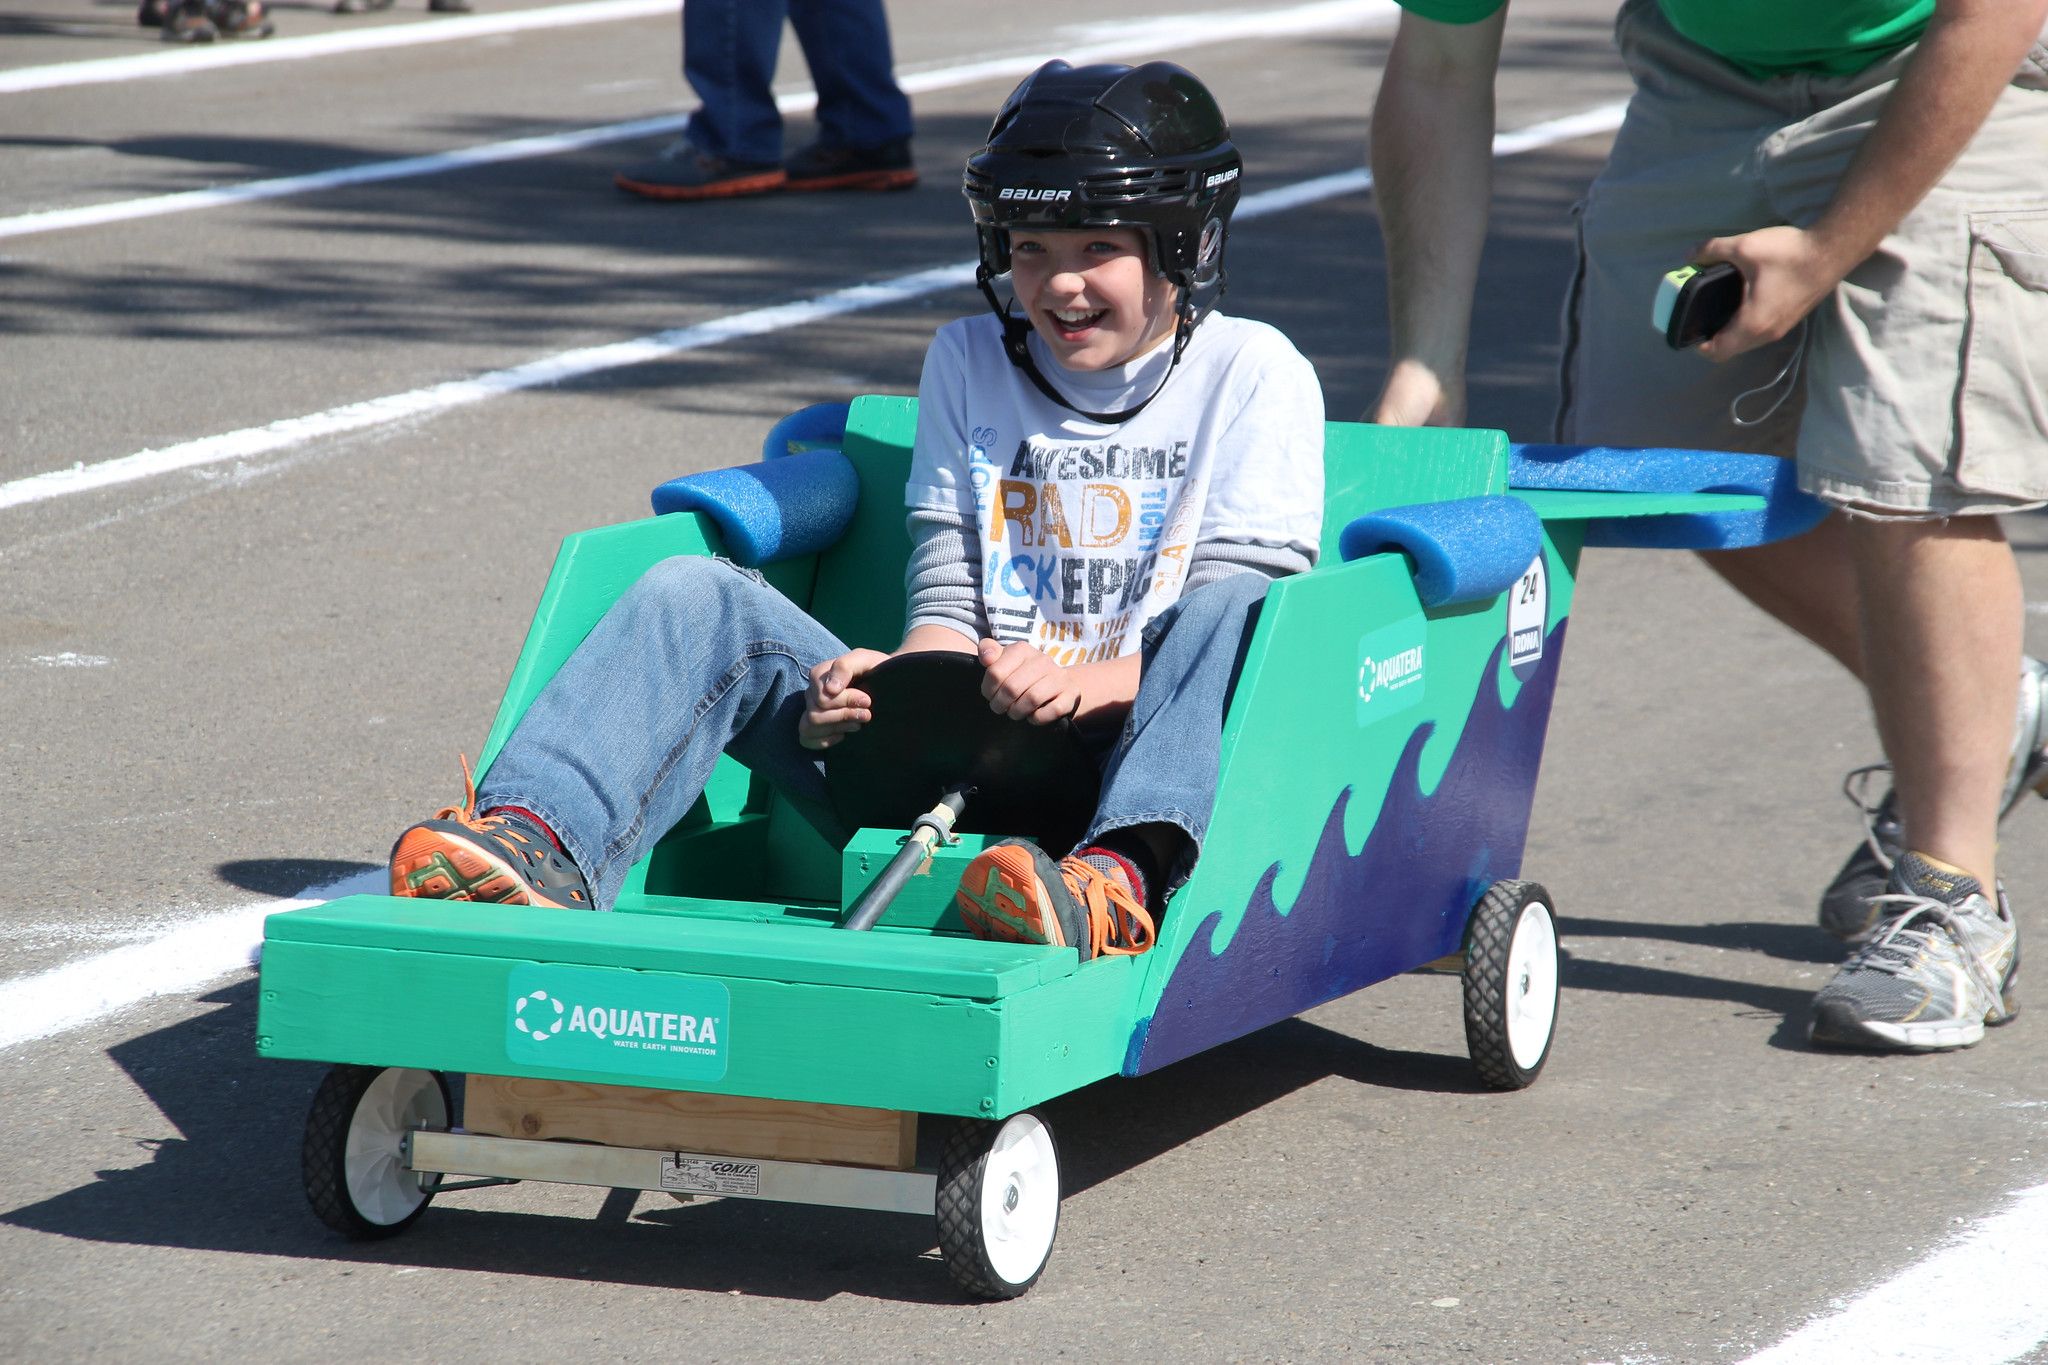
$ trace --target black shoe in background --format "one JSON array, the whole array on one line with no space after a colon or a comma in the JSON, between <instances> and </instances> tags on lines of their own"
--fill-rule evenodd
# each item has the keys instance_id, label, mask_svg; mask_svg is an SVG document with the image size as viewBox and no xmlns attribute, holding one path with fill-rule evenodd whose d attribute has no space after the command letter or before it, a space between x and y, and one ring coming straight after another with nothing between
<instances>
[{"instance_id":1,"label":"black shoe in background","mask_svg":"<svg viewBox=\"0 0 2048 1365\"><path fill-rule=\"evenodd\" d=\"M918 184L918 175L911 158L909 139L904 139L865 149L813 143L787 158L787 191L862 190L877 191L907 190Z\"/></svg>"}]
</instances>

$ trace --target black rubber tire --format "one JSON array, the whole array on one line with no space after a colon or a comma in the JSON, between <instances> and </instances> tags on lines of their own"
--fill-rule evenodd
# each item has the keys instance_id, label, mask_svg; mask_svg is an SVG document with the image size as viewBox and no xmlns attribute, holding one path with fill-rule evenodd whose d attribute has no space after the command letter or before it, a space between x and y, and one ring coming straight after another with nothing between
<instances>
[{"instance_id":1,"label":"black rubber tire","mask_svg":"<svg viewBox=\"0 0 2048 1365\"><path fill-rule=\"evenodd\" d=\"M381 1222L365 1215L349 1192L346 1168L348 1137L365 1094L386 1068L342 1064L332 1067L317 1090L307 1116L301 1154L303 1187L313 1212L327 1227L352 1240L377 1240L398 1235L423 1215L435 1192L432 1182L423 1189L421 1203L397 1222ZM455 1112L446 1076L430 1072L439 1088L445 1116Z\"/></svg>"},{"instance_id":2,"label":"black rubber tire","mask_svg":"<svg viewBox=\"0 0 2048 1365\"><path fill-rule=\"evenodd\" d=\"M1522 985L1509 979L1511 944L1525 913L1541 913L1548 918L1555 943L1555 917L1549 892L1536 882L1506 880L1493 884L1474 908L1467 925L1464 944L1463 1009L1469 1055L1485 1084L1500 1090L1517 1090L1533 1084L1547 1060L1555 1037L1558 973L1551 973L1551 1024L1541 1052L1529 1066L1518 1061L1510 1044L1508 1019L1511 997Z\"/></svg>"},{"instance_id":3,"label":"black rubber tire","mask_svg":"<svg viewBox=\"0 0 2048 1365\"><path fill-rule=\"evenodd\" d=\"M1010 1300L1027 1292L1039 1279L1050 1260L1052 1242L1028 1277L1020 1282L1007 1278L990 1260L984 1234L981 1197L987 1162L1003 1122L958 1118L944 1132L938 1164L935 1211L940 1254L951 1278L966 1294L981 1300ZM1049 1124L1044 1124L1046 1136L1054 1142L1055 1176L1057 1172L1057 1146ZM1057 1236L1057 1206L1055 1202L1053 1238Z\"/></svg>"}]
</instances>

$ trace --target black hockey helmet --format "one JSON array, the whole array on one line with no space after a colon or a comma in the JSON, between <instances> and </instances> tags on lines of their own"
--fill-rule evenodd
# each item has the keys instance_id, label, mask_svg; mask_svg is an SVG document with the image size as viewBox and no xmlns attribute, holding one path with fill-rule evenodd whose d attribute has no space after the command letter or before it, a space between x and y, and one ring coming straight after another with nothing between
<instances>
[{"instance_id":1,"label":"black hockey helmet","mask_svg":"<svg viewBox=\"0 0 2048 1365\"><path fill-rule=\"evenodd\" d=\"M1190 328L1213 306L1224 287L1223 254L1229 219L1240 195L1242 164L1219 106L1202 82L1179 65L1157 60L1134 67L1110 64L1075 67L1057 59L1042 66L1014 89L993 122L985 147L967 162L963 188L978 228L981 282L1010 271L1009 229L1137 228L1148 238L1153 270L1181 287L1184 328Z\"/></svg>"}]
</instances>

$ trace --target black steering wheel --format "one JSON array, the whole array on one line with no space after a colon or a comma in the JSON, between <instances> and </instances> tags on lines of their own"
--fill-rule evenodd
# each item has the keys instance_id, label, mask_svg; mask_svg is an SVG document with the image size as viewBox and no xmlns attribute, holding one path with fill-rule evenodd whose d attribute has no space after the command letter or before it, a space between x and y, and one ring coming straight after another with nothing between
<instances>
[{"instance_id":1,"label":"black steering wheel","mask_svg":"<svg viewBox=\"0 0 2048 1365\"><path fill-rule=\"evenodd\" d=\"M1101 775L1096 756L1069 720L1041 726L996 714L979 690L984 672L976 656L950 650L892 656L860 677L853 684L871 696L873 720L823 753L828 800L844 827L907 828L951 788L964 783L972 787L956 830L1032 837L1057 858L1081 838L1098 800Z\"/></svg>"}]
</instances>

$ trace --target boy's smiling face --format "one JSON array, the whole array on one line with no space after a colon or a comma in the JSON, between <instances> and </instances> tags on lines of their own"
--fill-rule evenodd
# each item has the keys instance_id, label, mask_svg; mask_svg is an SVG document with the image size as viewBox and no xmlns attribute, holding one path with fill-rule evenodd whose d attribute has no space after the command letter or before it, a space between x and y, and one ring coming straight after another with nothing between
<instances>
[{"instance_id":1,"label":"boy's smiling face","mask_svg":"<svg viewBox=\"0 0 2048 1365\"><path fill-rule=\"evenodd\" d=\"M1076 230L1011 230L1010 245L1013 290L1033 327L1062 366L1072 371L1100 371L1130 362L1173 336L1177 287L1152 272L1144 236L1137 228L1092 228Z\"/></svg>"}]
</instances>

